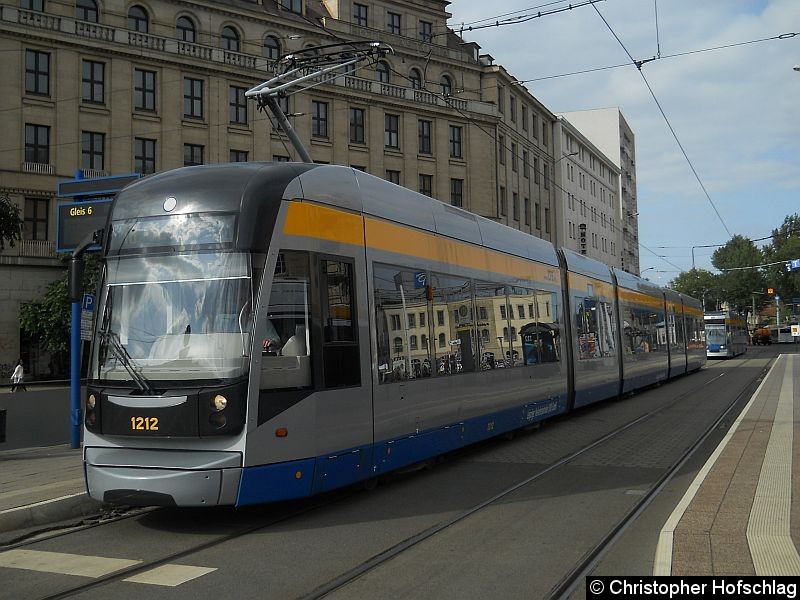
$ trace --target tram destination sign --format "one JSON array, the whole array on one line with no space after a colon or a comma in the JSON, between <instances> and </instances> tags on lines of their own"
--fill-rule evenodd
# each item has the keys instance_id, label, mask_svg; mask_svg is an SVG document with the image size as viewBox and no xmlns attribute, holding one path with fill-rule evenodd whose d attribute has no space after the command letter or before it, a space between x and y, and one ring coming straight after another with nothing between
<instances>
[{"instance_id":1,"label":"tram destination sign","mask_svg":"<svg viewBox=\"0 0 800 600\"><path fill-rule=\"evenodd\" d=\"M72 252L92 232L105 227L112 201L110 198L72 203L63 203L58 205L57 224L57 235L56 248L57 252ZM87 249L91 251L100 250L98 245Z\"/></svg>"}]
</instances>

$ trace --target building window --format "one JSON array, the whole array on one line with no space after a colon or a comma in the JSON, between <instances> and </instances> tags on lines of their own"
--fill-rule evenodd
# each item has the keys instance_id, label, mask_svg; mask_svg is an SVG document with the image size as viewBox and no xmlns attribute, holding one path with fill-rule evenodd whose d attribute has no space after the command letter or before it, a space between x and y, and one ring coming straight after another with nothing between
<instances>
[{"instance_id":1,"label":"building window","mask_svg":"<svg viewBox=\"0 0 800 600\"><path fill-rule=\"evenodd\" d=\"M532 113L532 131L534 139L538 139L539 138L538 131L538 124L537 115L534 113Z\"/></svg>"},{"instance_id":2,"label":"building window","mask_svg":"<svg viewBox=\"0 0 800 600\"><path fill-rule=\"evenodd\" d=\"M247 151L231 149L229 153L229 162L248 162L248 153Z\"/></svg>"},{"instance_id":3,"label":"building window","mask_svg":"<svg viewBox=\"0 0 800 600\"><path fill-rule=\"evenodd\" d=\"M229 115L230 123L241 124L248 124L247 103L245 96L246 88L235 86L230 86L229 91Z\"/></svg>"},{"instance_id":4,"label":"building window","mask_svg":"<svg viewBox=\"0 0 800 600\"><path fill-rule=\"evenodd\" d=\"M504 216L507 214L506 191L505 187L501 186L499 190L499 200L498 198L499 206L499 211L500 215Z\"/></svg>"},{"instance_id":5,"label":"building window","mask_svg":"<svg viewBox=\"0 0 800 600\"><path fill-rule=\"evenodd\" d=\"M204 146L195 144L184 144L184 166L202 165L204 162Z\"/></svg>"},{"instance_id":6,"label":"building window","mask_svg":"<svg viewBox=\"0 0 800 600\"><path fill-rule=\"evenodd\" d=\"M409 73L409 80L413 90L421 90L423 86L422 76L420 71L416 68L412 68Z\"/></svg>"},{"instance_id":7,"label":"building window","mask_svg":"<svg viewBox=\"0 0 800 600\"><path fill-rule=\"evenodd\" d=\"M549 167L547 163L543 161L542 166L543 164L544 185L544 189L549 189L550 178Z\"/></svg>"},{"instance_id":8,"label":"building window","mask_svg":"<svg viewBox=\"0 0 800 600\"><path fill-rule=\"evenodd\" d=\"M76 5L76 18L79 20L98 23L98 11L96 2L93 0L77 0Z\"/></svg>"},{"instance_id":9,"label":"building window","mask_svg":"<svg viewBox=\"0 0 800 600\"><path fill-rule=\"evenodd\" d=\"M86 60L82 60L82 101L101 104L104 102L104 63Z\"/></svg>"},{"instance_id":10,"label":"building window","mask_svg":"<svg viewBox=\"0 0 800 600\"><path fill-rule=\"evenodd\" d=\"M531 225L531 216L530 201L528 198L524 198L524 207L525 225Z\"/></svg>"},{"instance_id":11,"label":"building window","mask_svg":"<svg viewBox=\"0 0 800 600\"><path fill-rule=\"evenodd\" d=\"M523 170L523 177L529 178L530 174L529 155L527 150L523 150L522 158Z\"/></svg>"},{"instance_id":12,"label":"building window","mask_svg":"<svg viewBox=\"0 0 800 600\"><path fill-rule=\"evenodd\" d=\"M452 82L449 76L443 75L440 79L440 85L441 91L444 96L448 96L452 94Z\"/></svg>"},{"instance_id":13,"label":"building window","mask_svg":"<svg viewBox=\"0 0 800 600\"><path fill-rule=\"evenodd\" d=\"M450 193L451 191L451 205L458 207L463 207L463 188L464 180L462 179L451 178Z\"/></svg>"},{"instance_id":14,"label":"building window","mask_svg":"<svg viewBox=\"0 0 800 600\"><path fill-rule=\"evenodd\" d=\"M535 216L535 226L537 229L541 229L541 208L539 203L537 202L535 205L534 218Z\"/></svg>"},{"instance_id":15,"label":"building window","mask_svg":"<svg viewBox=\"0 0 800 600\"><path fill-rule=\"evenodd\" d=\"M527 132L529 128L528 121L528 109L526 105L522 105L521 110L521 117L522 129Z\"/></svg>"},{"instance_id":16,"label":"building window","mask_svg":"<svg viewBox=\"0 0 800 600\"><path fill-rule=\"evenodd\" d=\"M273 155L272 160L274 162L290 162L290 159L291 160L289 156L277 155Z\"/></svg>"},{"instance_id":17,"label":"building window","mask_svg":"<svg viewBox=\"0 0 800 600\"><path fill-rule=\"evenodd\" d=\"M276 99L278 106L283 114L285 115L289 114L289 97L284 95L276 97ZM277 119L273 116L271 110L269 113L269 117L272 127L274 131L282 132L282 128L279 123Z\"/></svg>"},{"instance_id":18,"label":"building window","mask_svg":"<svg viewBox=\"0 0 800 600\"><path fill-rule=\"evenodd\" d=\"M280 0L280 5L285 9L298 14L302 14L302 0Z\"/></svg>"},{"instance_id":19,"label":"building window","mask_svg":"<svg viewBox=\"0 0 800 600\"><path fill-rule=\"evenodd\" d=\"M196 38L194 24L188 17L182 16L176 20L176 36L179 40L190 43L194 43Z\"/></svg>"},{"instance_id":20,"label":"building window","mask_svg":"<svg viewBox=\"0 0 800 600\"><path fill-rule=\"evenodd\" d=\"M423 41L427 42L431 40L433 36L432 32L433 26L431 22L423 21L419 20L419 38Z\"/></svg>"},{"instance_id":21,"label":"building window","mask_svg":"<svg viewBox=\"0 0 800 600\"><path fill-rule=\"evenodd\" d=\"M501 134L498 139L498 143L499 163L505 166L506 162L505 137Z\"/></svg>"},{"instance_id":22,"label":"building window","mask_svg":"<svg viewBox=\"0 0 800 600\"><path fill-rule=\"evenodd\" d=\"M498 104L498 109L500 114L505 114L505 91L503 87L498 86L497 90Z\"/></svg>"},{"instance_id":23,"label":"building window","mask_svg":"<svg viewBox=\"0 0 800 600\"><path fill-rule=\"evenodd\" d=\"M365 110L360 108L350 108L350 142L354 143L365 144Z\"/></svg>"},{"instance_id":24,"label":"building window","mask_svg":"<svg viewBox=\"0 0 800 600\"><path fill-rule=\"evenodd\" d=\"M328 138L328 102L312 101L312 136Z\"/></svg>"},{"instance_id":25,"label":"building window","mask_svg":"<svg viewBox=\"0 0 800 600\"><path fill-rule=\"evenodd\" d=\"M431 197L433 196L432 191L432 185L433 175L421 174L419 176L419 192L424 195Z\"/></svg>"},{"instance_id":26,"label":"building window","mask_svg":"<svg viewBox=\"0 0 800 600\"><path fill-rule=\"evenodd\" d=\"M22 0L21 4L21 8L28 10L43 12L44 8L43 4L43 0Z\"/></svg>"},{"instance_id":27,"label":"building window","mask_svg":"<svg viewBox=\"0 0 800 600\"><path fill-rule=\"evenodd\" d=\"M184 78L184 117L203 119L203 84L202 80L188 78Z\"/></svg>"},{"instance_id":28,"label":"building window","mask_svg":"<svg viewBox=\"0 0 800 600\"><path fill-rule=\"evenodd\" d=\"M431 154L432 150L431 139L431 130L432 122L428 120L418 120L418 127L419 149L419 154Z\"/></svg>"},{"instance_id":29,"label":"building window","mask_svg":"<svg viewBox=\"0 0 800 600\"><path fill-rule=\"evenodd\" d=\"M376 69L377 79L380 83L384 83L386 84L390 83L390 72L389 67L387 63L383 61L378 61L376 65Z\"/></svg>"},{"instance_id":30,"label":"building window","mask_svg":"<svg viewBox=\"0 0 800 600\"><path fill-rule=\"evenodd\" d=\"M511 161L512 171L516 172L518 171L517 150L517 144L512 142L511 145Z\"/></svg>"},{"instance_id":31,"label":"building window","mask_svg":"<svg viewBox=\"0 0 800 600\"><path fill-rule=\"evenodd\" d=\"M449 128L450 132L450 138L449 142L450 148L450 157L455 158L463 158L462 147L462 126L455 126L451 125Z\"/></svg>"},{"instance_id":32,"label":"building window","mask_svg":"<svg viewBox=\"0 0 800 600\"><path fill-rule=\"evenodd\" d=\"M550 233L550 209L545 207L544 216L545 233Z\"/></svg>"},{"instance_id":33,"label":"building window","mask_svg":"<svg viewBox=\"0 0 800 600\"><path fill-rule=\"evenodd\" d=\"M385 114L385 146L389 148L399 148L399 115Z\"/></svg>"},{"instance_id":34,"label":"building window","mask_svg":"<svg viewBox=\"0 0 800 600\"><path fill-rule=\"evenodd\" d=\"M155 102L156 72L139 69L134 69L134 108L138 110L155 111Z\"/></svg>"},{"instance_id":35,"label":"building window","mask_svg":"<svg viewBox=\"0 0 800 600\"><path fill-rule=\"evenodd\" d=\"M353 5L353 23L358 26L364 27L368 27L368 6L363 4L355 3Z\"/></svg>"},{"instance_id":36,"label":"building window","mask_svg":"<svg viewBox=\"0 0 800 600\"><path fill-rule=\"evenodd\" d=\"M401 35L401 15L397 13L387 12L387 31L393 34L397 35Z\"/></svg>"},{"instance_id":37,"label":"building window","mask_svg":"<svg viewBox=\"0 0 800 600\"><path fill-rule=\"evenodd\" d=\"M396 170L386 170L386 180L394 184L400 185L400 178L401 172Z\"/></svg>"},{"instance_id":38,"label":"building window","mask_svg":"<svg viewBox=\"0 0 800 600\"><path fill-rule=\"evenodd\" d=\"M264 40L262 48L262 52L263 56L271 60L279 60L281 52L280 45L278 41L275 37L271 36L267 36Z\"/></svg>"},{"instance_id":39,"label":"building window","mask_svg":"<svg viewBox=\"0 0 800 600\"><path fill-rule=\"evenodd\" d=\"M25 161L31 163L49 164L49 134L50 128L47 126L31 124L25 124Z\"/></svg>"},{"instance_id":40,"label":"building window","mask_svg":"<svg viewBox=\"0 0 800 600\"><path fill-rule=\"evenodd\" d=\"M87 169L102 170L105 168L104 163L104 146L105 134L94 132L82 131L81 154L81 169Z\"/></svg>"},{"instance_id":41,"label":"building window","mask_svg":"<svg viewBox=\"0 0 800 600\"><path fill-rule=\"evenodd\" d=\"M128 13L128 29L143 33L147 33L149 28L148 23L148 14L144 8L137 5L130 6Z\"/></svg>"},{"instance_id":42,"label":"building window","mask_svg":"<svg viewBox=\"0 0 800 600\"><path fill-rule=\"evenodd\" d=\"M31 50L26 50L26 64L25 89L26 93L48 96L49 92L50 53Z\"/></svg>"},{"instance_id":43,"label":"building window","mask_svg":"<svg viewBox=\"0 0 800 600\"><path fill-rule=\"evenodd\" d=\"M25 197L23 228L23 239L30 240L48 240L49 199L45 198L31 198Z\"/></svg>"},{"instance_id":44,"label":"building window","mask_svg":"<svg viewBox=\"0 0 800 600\"><path fill-rule=\"evenodd\" d=\"M221 32L221 49L229 51L236 52L240 52L240 42L238 33L230 26L224 26Z\"/></svg>"},{"instance_id":45,"label":"building window","mask_svg":"<svg viewBox=\"0 0 800 600\"><path fill-rule=\"evenodd\" d=\"M135 138L134 143L134 171L143 175L155 173L155 155L156 141L151 139Z\"/></svg>"},{"instance_id":46,"label":"building window","mask_svg":"<svg viewBox=\"0 0 800 600\"><path fill-rule=\"evenodd\" d=\"M540 181L539 160L538 158L534 157L533 165L534 173L534 183L538 184Z\"/></svg>"},{"instance_id":47,"label":"building window","mask_svg":"<svg viewBox=\"0 0 800 600\"><path fill-rule=\"evenodd\" d=\"M543 122L542 131L542 143L544 146L548 146L548 132L547 123Z\"/></svg>"},{"instance_id":48,"label":"building window","mask_svg":"<svg viewBox=\"0 0 800 600\"><path fill-rule=\"evenodd\" d=\"M446 337L444 333L440 333L438 337L438 344L439 348L445 348L446 346Z\"/></svg>"},{"instance_id":49,"label":"building window","mask_svg":"<svg viewBox=\"0 0 800 600\"><path fill-rule=\"evenodd\" d=\"M516 98L512 95L509 100L510 104L510 117L511 121L515 123L516 121Z\"/></svg>"}]
</instances>

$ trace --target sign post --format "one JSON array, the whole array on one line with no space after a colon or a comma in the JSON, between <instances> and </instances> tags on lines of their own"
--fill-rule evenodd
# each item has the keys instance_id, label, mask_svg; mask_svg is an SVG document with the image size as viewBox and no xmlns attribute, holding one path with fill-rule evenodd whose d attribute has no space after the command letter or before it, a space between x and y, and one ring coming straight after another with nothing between
<instances>
[{"instance_id":1,"label":"sign post","mask_svg":"<svg viewBox=\"0 0 800 600\"><path fill-rule=\"evenodd\" d=\"M82 170L77 170L75 179L58 183L58 197L71 198L76 202L60 204L58 208L56 248L58 252L72 252L69 270L69 294L71 303L70 370L71 383L70 388L71 448L80 448L82 415L80 399L81 340L91 340L92 319L95 299L93 294L82 294L83 253L101 251L104 228L114 195L125 186L141 177L138 173L119 176L84 179Z\"/></svg>"}]
</instances>

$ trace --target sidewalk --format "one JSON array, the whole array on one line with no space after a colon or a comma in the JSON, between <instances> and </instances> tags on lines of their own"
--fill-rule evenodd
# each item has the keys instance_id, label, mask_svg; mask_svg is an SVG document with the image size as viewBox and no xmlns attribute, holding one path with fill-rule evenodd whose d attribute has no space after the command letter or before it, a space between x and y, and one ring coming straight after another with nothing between
<instances>
[{"instance_id":1,"label":"sidewalk","mask_svg":"<svg viewBox=\"0 0 800 600\"><path fill-rule=\"evenodd\" d=\"M661 532L653 575L725 575L800 576L800 502L796 496L800 470L800 356L796 354L781 354L758 389L716 450L702 468Z\"/></svg>"},{"instance_id":2,"label":"sidewalk","mask_svg":"<svg viewBox=\"0 0 800 600\"><path fill-rule=\"evenodd\" d=\"M0 451L0 543L14 537L11 533L54 524L58 522L98 514L102 503L91 499L85 493L82 459L82 449L72 449L67 445L38 448Z\"/></svg>"}]
</instances>

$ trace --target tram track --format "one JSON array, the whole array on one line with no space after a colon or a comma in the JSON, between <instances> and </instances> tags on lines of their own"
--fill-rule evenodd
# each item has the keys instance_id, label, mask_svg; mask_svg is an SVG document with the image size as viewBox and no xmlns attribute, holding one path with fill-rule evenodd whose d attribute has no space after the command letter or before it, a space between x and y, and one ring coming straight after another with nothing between
<instances>
[{"instance_id":1,"label":"tram track","mask_svg":"<svg viewBox=\"0 0 800 600\"><path fill-rule=\"evenodd\" d=\"M721 372L681 393L665 403L618 426L487 499L473 505L426 529L407 537L319 586L303 597L307 599L322 598L346 586L360 577L474 515L494 505L515 492L539 480L657 415L666 411L709 386L719 382L726 372ZM242 527L199 544L192 545L153 560L142 562L83 584L48 595L42 596L39 600L53 600L77 596L90 590L96 590L162 565L179 561L195 554L229 542L307 517L312 513L346 500L359 493L358 488L351 488L337 493L316 497L305 502L303 506L276 517ZM705 432L659 480L619 523L566 574L551 591L547 598L564 598L569 596L624 531L648 505L703 442L765 374L772 359L762 374L742 390ZM80 530L101 526L158 511L160 509L146 509L82 527ZM13 544L15 548L33 545L41 539ZM454 456L475 451L474 447L458 451ZM74 529L56 535L67 535L78 529Z\"/></svg>"}]
</instances>

